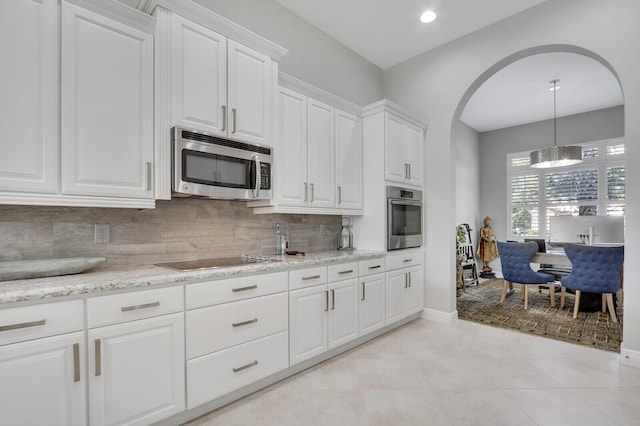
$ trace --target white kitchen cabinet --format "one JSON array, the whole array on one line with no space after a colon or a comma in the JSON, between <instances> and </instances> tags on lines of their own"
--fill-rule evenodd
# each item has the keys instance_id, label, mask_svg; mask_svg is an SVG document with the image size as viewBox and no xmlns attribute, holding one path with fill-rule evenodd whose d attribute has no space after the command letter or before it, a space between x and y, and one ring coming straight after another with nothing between
<instances>
[{"instance_id":1,"label":"white kitchen cabinet","mask_svg":"<svg viewBox=\"0 0 640 426\"><path fill-rule=\"evenodd\" d=\"M185 410L185 352L183 300L183 287L169 287L90 298L87 301L89 379L89 417L91 425L138 424L150 424Z\"/></svg>"},{"instance_id":2,"label":"white kitchen cabinet","mask_svg":"<svg viewBox=\"0 0 640 426\"><path fill-rule=\"evenodd\" d=\"M72 4L63 1L61 12L62 27L61 40L61 91L62 95L61 122L61 136L62 194L141 198L153 198L152 182L153 144L153 35Z\"/></svg>"},{"instance_id":3,"label":"white kitchen cabinet","mask_svg":"<svg viewBox=\"0 0 640 426\"><path fill-rule=\"evenodd\" d=\"M406 120L389 112L385 112L385 178L389 181L412 185L421 186L423 182L423 145L424 133L422 128L412 124Z\"/></svg>"},{"instance_id":4,"label":"white kitchen cabinet","mask_svg":"<svg viewBox=\"0 0 640 426\"><path fill-rule=\"evenodd\" d=\"M290 288L300 288L289 292L290 365L306 360L354 339L358 336L358 280L351 277L357 273L357 264L331 265L328 275L332 277L342 276L342 280L325 284L321 283L303 288L296 286L296 280L303 286L305 281L319 280L326 282L327 274L318 273L318 268L296 271L296 278L290 278Z\"/></svg>"},{"instance_id":5,"label":"white kitchen cabinet","mask_svg":"<svg viewBox=\"0 0 640 426\"><path fill-rule=\"evenodd\" d=\"M385 326L385 274L381 273L360 278L359 301L359 305L358 309L359 315L359 334L364 335Z\"/></svg>"},{"instance_id":6,"label":"white kitchen cabinet","mask_svg":"<svg viewBox=\"0 0 640 426\"><path fill-rule=\"evenodd\" d=\"M84 364L84 332L76 332L58 336L28 341L0 347L0 399L2 403L2 423L8 425L34 425L73 426L86 424L86 403L85 390L86 382Z\"/></svg>"},{"instance_id":7,"label":"white kitchen cabinet","mask_svg":"<svg viewBox=\"0 0 640 426\"><path fill-rule=\"evenodd\" d=\"M59 114L58 87L59 66L58 43L58 4L53 1L21 0L7 0L2 2L0 16L0 45L4 66L0 67L0 81L2 85L2 95L0 99L0 126L3 130L3 140L0 146L0 191L21 192L57 193L59 185L58 176L59 144L58 119Z\"/></svg>"},{"instance_id":8,"label":"white kitchen cabinet","mask_svg":"<svg viewBox=\"0 0 640 426\"><path fill-rule=\"evenodd\" d=\"M409 315L419 312L423 306L423 277L422 266L414 266L416 267L405 268L392 271L387 271L386 278L386 324L388 325L404 318Z\"/></svg>"},{"instance_id":9,"label":"white kitchen cabinet","mask_svg":"<svg viewBox=\"0 0 640 426\"><path fill-rule=\"evenodd\" d=\"M335 112L335 134L336 164L335 168L337 196L336 197L336 207L346 209L363 209L363 184L362 167L363 156L362 147L363 143L362 134L362 125L361 118L353 114L336 109Z\"/></svg>"},{"instance_id":10,"label":"white kitchen cabinet","mask_svg":"<svg viewBox=\"0 0 640 426\"><path fill-rule=\"evenodd\" d=\"M305 184L307 188L308 206L313 207L326 207L331 208L335 207L335 132L334 107L308 97L307 136L307 147L308 175Z\"/></svg>"}]
</instances>

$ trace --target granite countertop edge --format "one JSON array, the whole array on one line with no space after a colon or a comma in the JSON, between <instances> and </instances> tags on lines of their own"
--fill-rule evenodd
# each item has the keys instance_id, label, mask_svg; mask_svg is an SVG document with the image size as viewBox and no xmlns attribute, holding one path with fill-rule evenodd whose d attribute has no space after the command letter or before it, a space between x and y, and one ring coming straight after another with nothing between
<instances>
[{"instance_id":1,"label":"granite countertop edge","mask_svg":"<svg viewBox=\"0 0 640 426\"><path fill-rule=\"evenodd\" d=\"M283 256L275 262L265 263L255 263L232 267L192 271L176 271L154 265L146 265L108 269L93 270L78 274L0 282L0 307L17 303L71 297L90 296L105 292L132 289L140 289L158 286L176 285L190 281L197 282L209 280L217 280L258 274L293 270L298 268L356 261L385 256L385 251L355 250L347 252L332 251L328 252L311 253L304 256Z\"/></svg>"}]
</instances>

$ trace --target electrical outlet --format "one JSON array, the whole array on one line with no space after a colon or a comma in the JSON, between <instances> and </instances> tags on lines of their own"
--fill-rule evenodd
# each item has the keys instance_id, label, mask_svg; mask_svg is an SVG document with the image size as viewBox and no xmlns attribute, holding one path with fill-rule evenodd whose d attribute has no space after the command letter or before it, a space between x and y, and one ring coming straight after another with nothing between
<instances>
[{"instance_id":1,"label":"electrical outlet","mask_svg":"<svg viewBox=\"0 0 640 426\"><path fill-rule=\"evenodd\" d=\"M109 243L110 241L110 225L108 224L95 224L95 243Z\"/></svg>"}]
</instances>

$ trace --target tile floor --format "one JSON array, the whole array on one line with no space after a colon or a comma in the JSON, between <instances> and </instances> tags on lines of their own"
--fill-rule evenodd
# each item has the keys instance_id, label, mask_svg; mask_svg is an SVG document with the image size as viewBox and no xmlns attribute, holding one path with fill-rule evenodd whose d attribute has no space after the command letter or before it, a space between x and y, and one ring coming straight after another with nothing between
<instances>
[{"instance_id":1,"label":"tile floor","mask_svg":"<svg viewBox=\"0 0 640 426\"><path fill-rule=\"evenodd\" d=\"M327 425L336 426L357 425L386 426L409 425L581 425L640 425L640 369L619 365L617 354L463 321L448 325L419 319L403 327L236 402L190 422L189 426L238 425Z\"/></svg>"}]
</instances>

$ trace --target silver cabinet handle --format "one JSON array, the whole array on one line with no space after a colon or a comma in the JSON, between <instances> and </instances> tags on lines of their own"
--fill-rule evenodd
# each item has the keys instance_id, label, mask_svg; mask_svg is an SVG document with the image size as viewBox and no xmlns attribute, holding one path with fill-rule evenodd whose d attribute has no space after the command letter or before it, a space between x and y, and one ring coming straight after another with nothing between
<instances>
[{"instance_id":1,"label":"silver cabinet handle","mask_svg":"<svg viewBox=\"0 0 640 426\"><path fill-rule=\"evenodd\" d=\"M236 133L237 127L236 129L237 117L237 112L235 108L232 108L232 133Z\"/></svg>"},{"instance_id":2,"label":"silver cabinet handle","mask_svg":"<svg viewBox=\"0 0 640 426\"><path fill-rule=\"evenodd\" d=\"M145 173L146 179L146 186L145 184L146 190L151 190L152 174L152 163L150 162L146 162L146 175Z\"/></svg>"},{"instance_id":3,"label":"silver cabinet handle","mask_svg":"<svg viewBox=\"0 0 640 426\"><path fill-rule=\"evenodd\" d=\"M256 285L252 285L250 286L242 287L238 288L234 288L230 291L235 292L247 291L250 290L257 289L258 286Z\"/></svg>"},{"instance_id":4,"label":"silver cabinet handle","mask_svg":"<svg viewBox=\"0 0 640 426\"><path fill-rule=\"evenodd\" d=\"M259 319L255 318L254 319L236 323L232 323L232 325L234 328L243 326L258 322L258 320Z\"/></svg>"},{"instance_id":5,"label":"silver cabinet handle","mask_svg":"<svg viewBox=\"0 0 640 426\"><path fill-rule=\"evenodd\" d=\"M404 163L404 178L407 179L408 179L408 163Z\"/></svg>"},{"instance_id":6,"label":"silver cabinet handle","mask_svg":"<svg viewBox=\"0 0 640 426\"><path fill-rule=\"evenodd\" d=\"M408 281L408 287L411 287L412 286L411 273L409 272L407 273Z\"/></svg>"},{"instance_id":7,"label":"silver cabinet handle","mask_svg":"<svg viewBox=\"0 0 640 426\"><path fill-rule=\"evenodd\" d=\"M402 261L405 262L405 263L413 261L413 259L411 258L409 258Z\"/></svg>"},{"instance_id":8,"label":"silver cabinet handle","mask_svg":"<svg viewBox=\"0 0 640 426\"><path fill-rule=\"evenodd\" d=\"M314 202L314 183L310 183L311 195L310 202Z\"/></svg>"},{"instance_id":9,"label":"silver cabinet handle","mask_svg":"<svg viewBox=\"0 0 640 426\"><path fill-rule=\"evenodd\" d=\"M73 346L73 358L74 382L79 382L81 378L80 377L80 369L79 348L79 343L74 343Z\"/></svg>"},{"instance_id":10,"label":"silver cabinet handle","mask_svg":"<svg viewBox=\"0 0 640 426\"><path fill-rule=\"evenodd\" d=\"M325 312L329 310L329 293L328 291L324 291L325 295L325 308L324 310Z\"/></svg>"},{"instance_id":11,"label":"silver cabinet handle","mask_svg":"<svg viewBox=\"0 0 640 426\"><path fill-rule=\"evenodd\" d=\"M300 278L304 281L306 280L317 279L321 277L320 275L314 275L312 276L308 276Z\"/></svg>"},{"instance_id":12,"label":"silver cabinet handle","mask_svg":"<svg viewBox=\"0 0 640 426\"><path fill-rule=\"evenodd\" d=\"M308 200L308 183L306 182L304 182L304 197L304 202L307 202Z\"/></svg>"},{"instance_id":13,"label":"silver cabinet handle","mask_svg":"<svg viewBox=\"0 0 640 426\"><path fill-rule=\"evenodd\" d=\"M407 275L409 274L405 273L404 276L405 274L405 279L404 288L406 289L408 286L408 280Z\"/></svg>"},{"instance_id":14,"label":"silver cabinet handle","mask_svg":"<svg viewBox=\"0 0 640 426\"><path fill-rule=\"evenodd\" d=\"M331 310L335 310L335 291L333 288L331 291L332 305Z\"/></svg>"},{"instance_id":15,"label":"silver cabinet handle","mask_svg":"<svg viewBox=\"0 0 640 426\"><path fill-rule=\"evenodd\" d=\"M338 204L341 204L342 202L342 190L341 186L339 186L337 187L338 191Z\"/></svg>"},{"instance_id":16,"label":"silver cabinet handle","mask_svg":"<svg viewBox=\"0 0 640 426\"><path fill-rule=\"evenodd\" d=\"M225 105L223 105L221 106L222 114L222 122L221 131L226 131L227 121L227 109Z\"/></svg>"},{"instance_id":17,"label":"silver cabinet handle","mask_svg":"<svg viewBox=\"0 0 640 426\"><path fill-rule=\"evenodd\" d=\"M381 268L381 265L377 265L373 266L369 266L368 269L376 269Z\"/></svg>"},{"instance_id":18,"label":"silver cabinet handle","mask_svg":"<svg viewBox=\"0 0 640 426\"><path fill-rule=\"evenodd\" d=\"M101 374L101 340L99 339L95 339L94 343L95 357L95 376L100 376Z\"/></svg>"},{"instance_id":19,"label":"silver cabinet handle","mask_svg":"<svg viewBox=\"0 0 640 426\"><path fill-rule=\"evenodd\" d=\"M338 274L340 275L345 274L352 273L354 272L352 268L351 270L339 271Z\"/></svg>"},{"instance_id":20,"label":"silver cabinet handle","mask_svg":"<svg viewBox=\"0 0 640 426\"><path fill-rule=\"evenodd\" d=\"M408 171L407 175L407 179L411 179L411 164L409 163L407 163L407 167Z\"/></svg>"},{"instance_id":21,"label":"silver cabinet handle","mask_svg":"<svg viewBox=\"0 0 640 426\"><path fill-rule=\"evenodd\" d=\"M247 364L240 367L234 368L233 367L233 372L236 373L251 367L258 365L258 361L256 360L255 360L252 362Z\"/></svg>"},{"instance_id":22,"label":"silver cabinet handle","mask_svg":"<svg viewBox=\"0 0 640 426\"><path fill-rule=\"evenodd\" d=\"M39 320L30 322L19 323L2 326L0 326L0 332L13 330L32 327L37 326L45 325L46 321L46 319L41 319L43 320Z\"/></svg>"},{"instance_id":23,"label":"silver cabinet handle","mask_svg":"<svg viewBox=\"0 0 640 426\"><path fill-rule=\"evenodd\" d=\"M361 300L364 301L365 299L365 291L366 287L365 282L360 283L362 284L362 296Z\"/></svg>"},{"instance_id":24,"label":"silver cabinet handle","mask_svg":"<svg viewBox=\"0 0 640 426\"><path fill-rule=\"evenodd\" d=\"M154 307L158 307L160 304L159 300L155 302L153 302L144 304L136 305L121 307L121 312L126 312L143 309Z\"/></svg>"}]
</instances>

